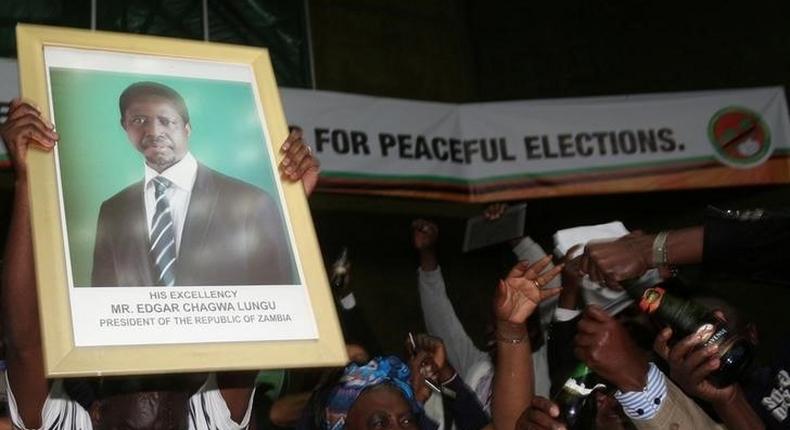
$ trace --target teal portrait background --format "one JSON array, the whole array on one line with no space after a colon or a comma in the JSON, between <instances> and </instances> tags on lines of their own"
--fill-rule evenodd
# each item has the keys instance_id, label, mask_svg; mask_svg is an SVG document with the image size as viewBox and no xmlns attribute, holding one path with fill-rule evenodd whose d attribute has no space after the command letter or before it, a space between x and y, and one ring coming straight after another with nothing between
<instances>
[{"instance_id":1,"label":"teal portrait background","mask_svg":"<svg viewBox=\"0 0 790 430\"><path fill-rule=\"evenodd\" d=\"M60 136L58 151L71 264L75 286L90 286L94 243L99 210L102 202L143 177L144 167L143 157L133 148L121 126L118 99L122 91L130 84L141 81L154 81L170 86L182 95L188 107L192 131L189 142L190 150L200 162L222 173L255 185L269 193L282 210L270 164L271 155L261 125L251 84L242 82L58 68L49 68L55 126Z\"/></svg>"}]
</instances>

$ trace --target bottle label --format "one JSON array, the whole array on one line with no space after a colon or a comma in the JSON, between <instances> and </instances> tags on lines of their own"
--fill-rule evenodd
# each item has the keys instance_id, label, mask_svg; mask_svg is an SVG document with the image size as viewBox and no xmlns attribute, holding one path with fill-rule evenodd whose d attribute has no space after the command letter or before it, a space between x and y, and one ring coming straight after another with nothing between
<instances>
[{"instance_id":1,"label":"bottle label","mask_svg":"<svg viewBox=\"0 0 790 430\"><path fill-rule=\"evenodd\" d=\"M704 347L720 344L724 341L729 338L729 329L725 326L720 326L714 333L714 328L712 324L706 324L706 326L711 326L708 330L708 335L702 337ZM721 347L726 345L720 345L719 353L721 354L725 352ZM730 344L725 346L731 346Z\"/></svg>"},{"instance_id":2,"label":"bottle label","mask_svg":"<svg viewBox=\"0 0 790 430\"><path fill-rule=\"evenodd\" d=\"M644 312L651 314L653 313L660 307L665 291L663 288L657 287L649 288L645 290L639 303L639 308Z\"/></svg>"}]
</instances>

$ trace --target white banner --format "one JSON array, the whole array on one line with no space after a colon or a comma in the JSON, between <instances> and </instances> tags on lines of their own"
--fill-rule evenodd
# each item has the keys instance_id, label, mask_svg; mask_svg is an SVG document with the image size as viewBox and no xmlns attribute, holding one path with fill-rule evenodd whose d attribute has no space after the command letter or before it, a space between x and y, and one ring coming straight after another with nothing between
<instances>
[{"instance_id":1,"label":"white banner","mask_svg":"<svg viewBox=\"0 0 790 430\"><path fill-rule=\"evenodd\" d=\"M482 201L525 197L741 185L788 181L786 156L790 150L790 126L783 88L770 88L594 98L524 101L453 105L289 89L281 90L289 123L301 127L322 163L322 190L389 194L469 201Z\"/></svg>"}]
</instances>

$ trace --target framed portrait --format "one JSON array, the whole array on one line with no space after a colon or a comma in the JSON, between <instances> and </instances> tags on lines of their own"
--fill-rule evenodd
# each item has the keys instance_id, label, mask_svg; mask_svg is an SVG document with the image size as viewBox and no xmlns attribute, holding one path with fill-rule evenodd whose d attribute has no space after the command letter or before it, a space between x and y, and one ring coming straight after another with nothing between
<instances>
[{"instance_id":1,"label":"framed portrait","mask_svg":"<svg viewBox=\"0 0 790 430\"><path fill-rule=\"evenodd\" d=\"M277 167L288 131L268 53L265 49L133 35L22 25L17 27L21 93L54 123L61 139L51 153L32 150L29 156L31 205L38 290L46 369L49 377L327 366L343 364L347 356L302 185L281 181Z\"/></svg>"}]
</instances>

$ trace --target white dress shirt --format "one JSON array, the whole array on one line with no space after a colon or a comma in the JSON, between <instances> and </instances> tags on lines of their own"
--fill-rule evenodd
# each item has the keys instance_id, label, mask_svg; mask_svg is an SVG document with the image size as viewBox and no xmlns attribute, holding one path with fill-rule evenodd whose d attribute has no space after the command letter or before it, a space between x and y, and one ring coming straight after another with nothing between
<instances>
[{"instance_id":1,"label":"white dress shirt","mask_svg":"<svg viewBox=\"0 0 790 430\"><path fill-rule=\"evenodd\" d=\"M196 159L188 152L181 160L160 174L145 164L144 193L145 206L149 235L150 236L154 215L156 211L155 202L155 188L152 181L156 176L161 176L169 180L172 184L165 193L169 203L175 231L176 254L180 248L180 243L189 203L197 172L198 165Z\"/></svg>"}]
</instances>

